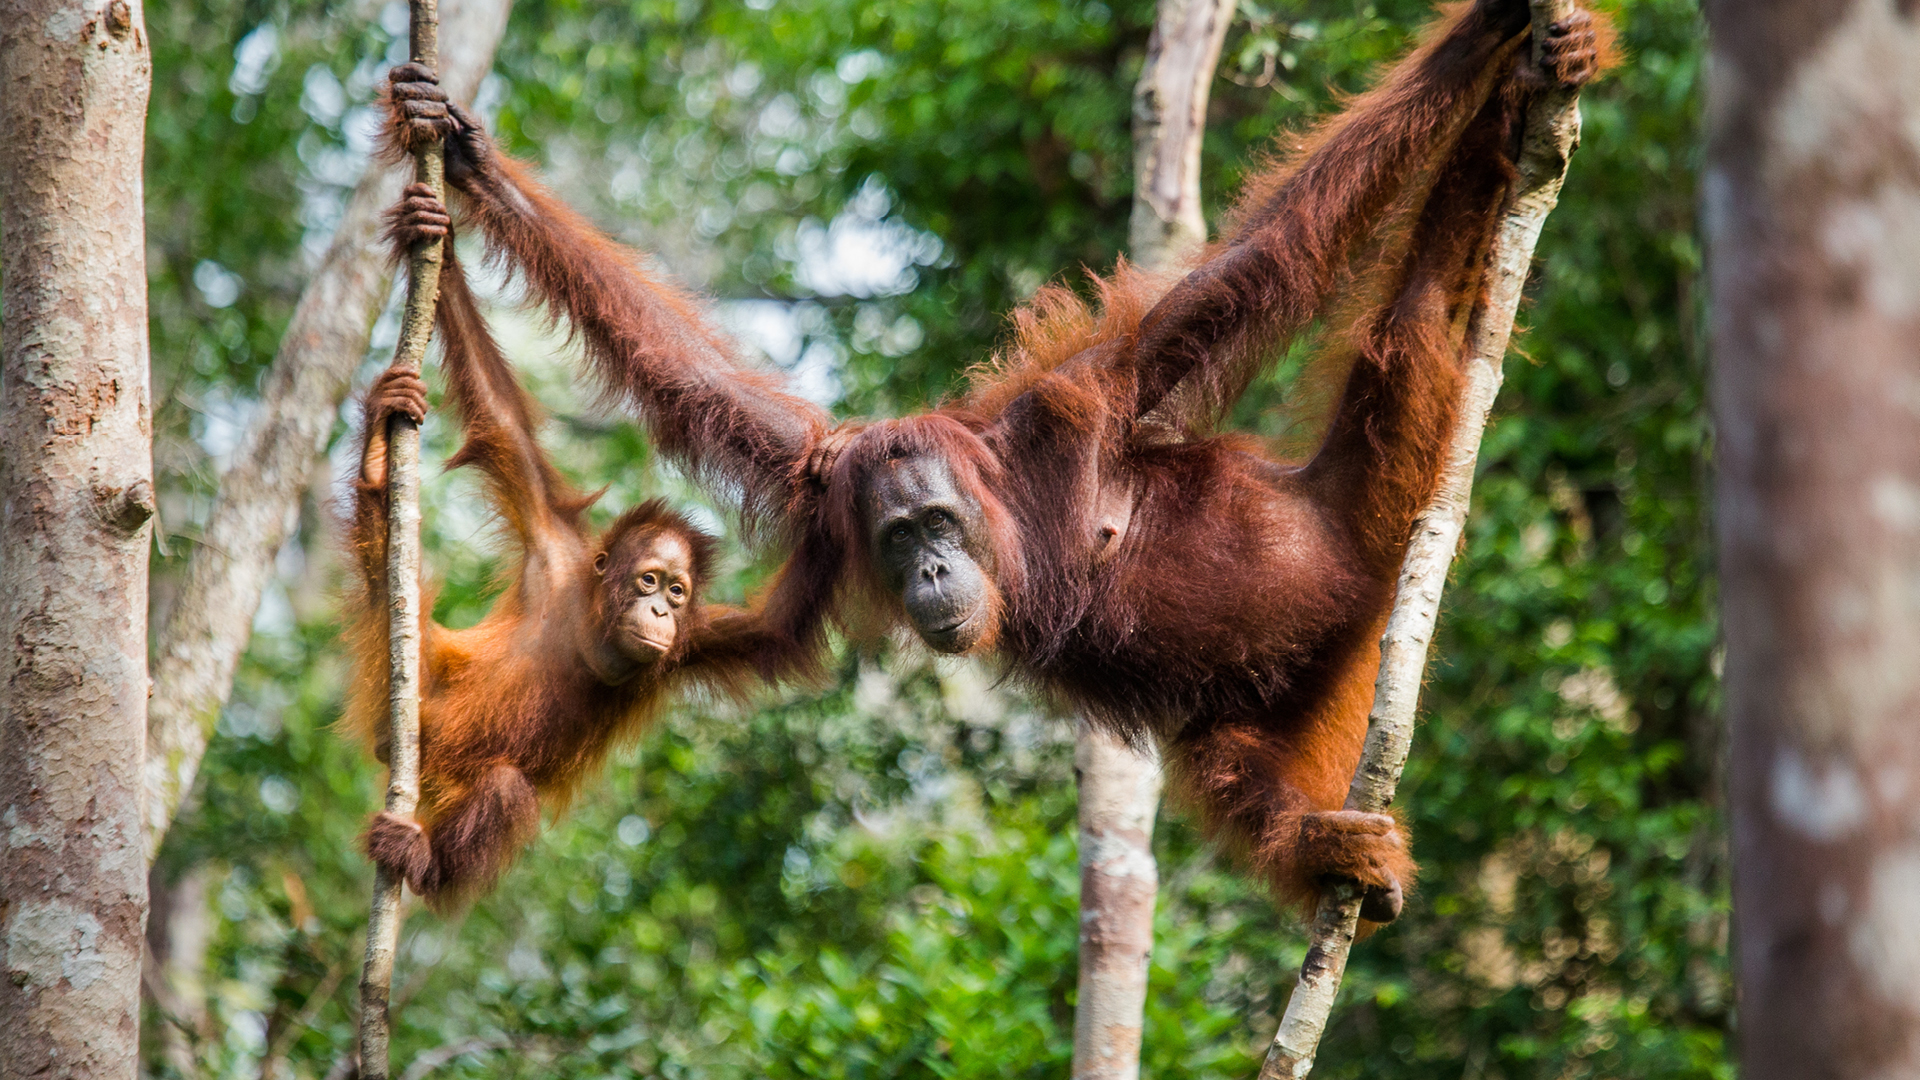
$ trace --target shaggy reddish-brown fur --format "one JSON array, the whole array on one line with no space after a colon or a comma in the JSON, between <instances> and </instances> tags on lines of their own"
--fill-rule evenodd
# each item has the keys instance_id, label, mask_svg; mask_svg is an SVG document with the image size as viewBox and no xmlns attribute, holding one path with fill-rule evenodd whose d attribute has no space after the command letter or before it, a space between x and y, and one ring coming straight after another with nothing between
<instances>
[{"instance_id":1,"label":"shaggy reddish-brown fur","mask_svg":"<svg viewBox=\"0 0 1920 1080\"><path fill-rule=\"evenodd\" d=\"M771 639L757 614L702 606L700 593L711 572L716 542L658 499L634 507L598 536L583 521L596 496L579 492L559 474L536 441L538 411L491 338L448 243L437 312L450 398L462 420L465 442L448 466L477 466L512 541L505 590L479 624L453 631L422 617L421 804L418 823L381 812L366 836L371 858L401 875L436 907L452 906L487 891L538 828L542 804L559 814L616 743L637 736L672 691L693 681L736 695L744 690ZM347 727L387 760L386 433L388 416L423 407L419 380L388 374L367 397L363 458L349 533L363 579L351 608L357 669L346 715ZM671 650L623 681L610 685L583 658L583 647L608 633L619 609L633 601L637 563L667 537L683 541L691 556L691 578ZM403 250L421 234L397 214L393 241ZM605 553L604 574L594 563Z\"/></svg>"},{"instance_id":2,"label":"shaggy reddish-brown fur","mask_svg":"<svg viewBox=\"0 0 1920 1080\"><path fill-rule=\"evenodd\" d=\"M1415 512L1432 493L1458 401L1462 331L1479 298L1490 231L1511 180L1517 118L1539 87L1582 84L1610 60L1608 29L1586 12L1548 31L1541 70L1526 59L1528 8L1521 0L1483 0L1449 7L1423 44L1370 91L1251 179L1222 237L1177 282L1122 265L1095 284L1097 310L1063 288L1048 288L1015 317L1011 346L979 370L969 396L923 415L829 429L823 414L734 365L683 295L643 272L506 158L415 69L395 75L395 144L448 134L450 179L495 252L524 274L532 295L573 321L603 382L636 405L673 453L735 489L752 516L784 527L791 553L768 599L768 619L796 656L819 651L828 620L902 619L901 600L880 586L863 501L875 472L902 458L942 458L986 524L969 549L990 579L986 602L995 620L975 649L992 649L1022 675L1128 739L1158 738L1181 791L1286 901L1308 902L1330 875L1358 879L1394 902L1415 869L1393 818L1340 810L1361 749L1378 661L1378 639ZM1321 446L1304 463L1272 461L1250 438L1212 433L1254 373L1315 321L1324 327L1322 367L1345 374Z\"/></svg>"}]
</instances>

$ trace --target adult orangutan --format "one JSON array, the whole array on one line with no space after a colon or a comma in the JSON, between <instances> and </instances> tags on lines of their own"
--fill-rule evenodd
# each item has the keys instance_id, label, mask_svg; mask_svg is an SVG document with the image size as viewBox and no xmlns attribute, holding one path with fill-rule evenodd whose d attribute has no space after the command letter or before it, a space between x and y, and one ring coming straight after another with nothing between
<instances>
[{"instance_id":1,"label":"adult orangutan","mask_svg":"<svg viewBox=\"0 0 1920 1080\"><path fill-rule=\"evenodd\" d=\"M1532 65L1523 0L1482 0L1450 8L1423 45L1304 142L1250 179L1224 236L1172 287L1124 265L1097 284L1097 313L1057 286L1016 314L1013 341L966 397L919 415L830 428L826 416L741 367L686 294L651 275L547 192L413 66L393 73L393 145L447 136L449 180L495 252L523 273L532 295L572 319L600 379L638 410L662 447L697 475L738 496L748 521L772 526L791 551L769 598L769 620L796 654L819 649L826 620L900 619L940 653L996 653L1017 673L1126 738L1158 737L1179 790L1287 901L1307 902L1330 876L1362 882L1368 921L1393 919L1415 869L1394 817L1340 809L1361 749L1378 660L1378 640L1414 515L1433 490L1459 396L1462 330L1480 295L1491 226L1512 179L1518 117L1539 88L1583 84L1606 62L1610 32L1587 12L1543 29L1544 65ZM1316 318L1328 322L1326 358L1348 370L1321 447L1304 463L1271 461L1249 438L1209 433L1259 368Z\"/></svg>"},{"instance_id":2,"label":"adult orangutan","mask_svg":"<svg viewBox=\"0 0 1920 1080\"><path fill-rule=\"evenodd\" d=\"M597 536L582 519L597 496L580 494L555 469L535 440L537 410L491 338L448 243L436 314L451 397L466 439L449 466L477 465L513 540L505 590L479 624L455 631L422 619L422 808L418 822L384 812L375 816L367 837L369 855L441 909L486 891L538 829L542 801L558 813L615 742L637 735L673 690L695 681L734 691L770 664L758 615L703 606L701 596L710 576L714 541L657 499L634 507ZM387 725L387 432L389 416L425 417L425 387L418 375L395 369L378 378L365 400L364 443L350 530L364 585L351 607L358 675L349 697L347 724L384 759ZM401 253L421 240L447 237L449 221L429 188L414 186L397 209L390 239Z\"/></svg>"}]
</instances>

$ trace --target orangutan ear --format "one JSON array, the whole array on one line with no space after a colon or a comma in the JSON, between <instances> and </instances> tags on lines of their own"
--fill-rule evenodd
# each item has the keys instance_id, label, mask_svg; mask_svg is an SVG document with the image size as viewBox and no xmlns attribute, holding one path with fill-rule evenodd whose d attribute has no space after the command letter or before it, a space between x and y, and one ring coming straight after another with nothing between
<instances>
[{"instance_id":1,"label":"orangutan ear","mask_svg":"<svg viewBox=\"0 0 1920 1080\"><path fill-rule=\"evenodd\" d=\"M593 564L594 572L598 575L604 575L608 561L608 553L605 551L599 551L594 557Z\"/></svg>"}]
</instances>

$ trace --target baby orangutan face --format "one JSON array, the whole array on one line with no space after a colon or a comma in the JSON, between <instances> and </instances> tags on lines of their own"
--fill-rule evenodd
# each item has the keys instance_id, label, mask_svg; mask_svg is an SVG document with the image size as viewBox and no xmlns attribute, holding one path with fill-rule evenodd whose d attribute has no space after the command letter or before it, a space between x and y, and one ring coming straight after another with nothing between
<instances>
[{"instance_id":1,"label":"baby orangutan face","mask_svg":"<svg viewBox=\"0 0 1920 1080\"><path fill-rule=\"evenodd\" d=\"M624 535L611 550L596 554L594 566L599 582L603 650L595 667L604 682L621 683L677 652L685 631L683 623L695 595L694 552L685 538L670 530Z\"/></svg>"}]
</instances>

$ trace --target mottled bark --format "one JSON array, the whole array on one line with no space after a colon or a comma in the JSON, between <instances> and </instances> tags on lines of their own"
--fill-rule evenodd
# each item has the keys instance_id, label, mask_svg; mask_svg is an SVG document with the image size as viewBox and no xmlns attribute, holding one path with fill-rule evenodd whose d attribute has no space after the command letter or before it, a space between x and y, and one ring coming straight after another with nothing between
<instances>
[{"instance_id":1,"label":"mottled bark","mask_svg":"<svg viewBox=\"0 0 1920 1080\"><path fill-rule=\"evenodd\" d=\"M387 296L392 268L380 236L382 213L396 201L408 170L372 164L352 195L327 252L303 292L262 387L260 402L221 481L215 504L157 640L145 776L145 814L148 860L155 858L172 820L191 787L217 718L225 704L277 554L297 516L301 499L330 435L353 374L366 355L371 328ZM442 81L456 100L470 101L490 67L511 6L510 0L447 0Z\"/></svg>"},{"instance_id":2,"label":"mottled bark","mask_svg":"<svg viewBox=\"0 0 1920 1080\"><path fill-rule=\"evenodd\" d=\"M0 665L0 948L6 976L0 983L0 1076L130 1078L136 1074L146 876L140 837L140 770L148 689L145 634L152 481L142 166L151 63L139 0L0 0Z\"/></svg>"},{"instance_id":3,"label":"mottled bark","mask_svg":"<svg viewBox=\"0 0 1920 1080\"><path fill-rule=\"evenodd\" d=\"M1079 856L1081 883L1078 986L1071 1075L1077 1080L1131 1080L1138 1076L1158 879L1151 843L1161 784L1158 759L1130 747L1083 720L1079 721L1075 757L1078 784Z\"/></svg>"},{"instance_id":4,"label":"mottled bark","mask_svg":"<svg viewBox=\"0 0 1920 1080\"><path fill-rule=\"evenodd\" d=\"M1133 136L1135 156L1135 189L1129 229L1129 258L1150 269L1160 269L1188 255L1206 241L1206 226L1201 205L1200 166L1206 115L1219 55L1235 6L1235 0L1160 0L1147 55L1133 98Z\"/></svg>"},{"instance_id":5,"label":"mottled bark","mask_svg":"<svg viewBox=\"0 0 1920 1080\"><path fill-rule=\"evenodd\" d=\"M1529 108L1514 192L1503 209L1490 254L1485 299L1468 330L1464 352L1467 377L1455 431L1451 435L1439 489L1416 521L1381 644L1382 658L1362 756L1344 806L1379 813L1390 807L1411 743L1419 695L1448 570L1461 541L1481 436L1503 378L1502 365L1531 261L1544 222L1556 203L1581 126L1575 92L1543 93ZM1357 928L1361 895L1357 886L1343 882L1326 891L1314 916L1307 957L1259 1077L1263 1080L1309 1076L1337 994ZM1533 25L1541 27L1568 16L1572 0L1533 0Z\"/></svg>"},{"instance_id":6,"label":"mottled bark","mask_svg":"<svg viewBox=\"0 0 1920 1080\"><path fill-rule=\"evenodd\" d=\"M1075 760L1079 787L1079 854L1081 881L1078 989L1071 1074L1077 1080L1133 1080L1138 1076L1158 880L1151 844L1162 779L1157 755L1129 747L1083 720L1078 723ZM1152 271L1175 266L1203 244L1207 235L1200 194L1200 159L1210 87L1235 0L1161 0L1145 63L1134 97L1135 192L1130 227L1130 258Z\"/></svg>"},{"instance_id":7,"label":"mottled bark","mask_svg":"<svg viewBox=\"0 0 1920 1080\"><path fill-rule=\"evenodd\" d=\"M1920 27L1911 4L1888 0L1783 0L1708 3L1713 38L1705 199L1714 316L1718 547L1726 647L1725 698L1732 739L1731 795L1742 1074L1752 1080L1920 1076L1920 260Z\"/></svg>"}]
</instances>

